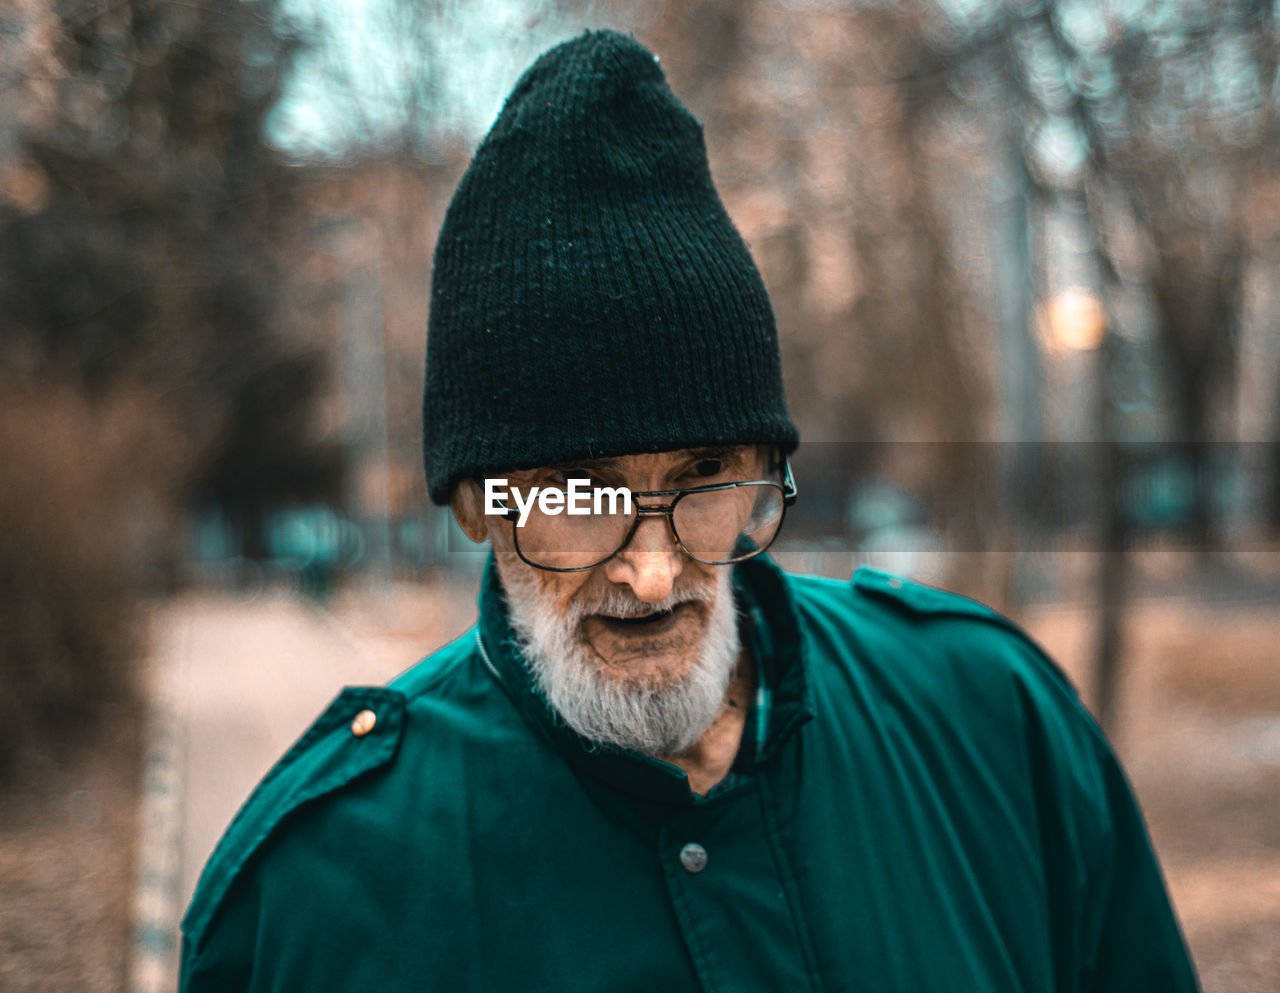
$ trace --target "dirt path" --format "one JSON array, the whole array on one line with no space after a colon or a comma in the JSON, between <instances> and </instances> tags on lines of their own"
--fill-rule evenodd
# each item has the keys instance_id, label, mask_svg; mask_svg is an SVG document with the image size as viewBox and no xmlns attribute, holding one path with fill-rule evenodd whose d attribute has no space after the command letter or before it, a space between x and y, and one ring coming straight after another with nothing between
<instances>
[{"instance_id":1,"label":"dirt path","mask_svg":"<svg viewBox=\"0 0 1280 993\"><path fill-rule=\"evenodd\" d=\"M102 732L72 755L31 768L23 782L7 788L0 804L0 989L8 993L118 993L124 972L129 941L129 898L132 887L131 856L138 827L136 815L140 756L139 714L131 710L106 721Z\"/></svg>"}]
</instances>

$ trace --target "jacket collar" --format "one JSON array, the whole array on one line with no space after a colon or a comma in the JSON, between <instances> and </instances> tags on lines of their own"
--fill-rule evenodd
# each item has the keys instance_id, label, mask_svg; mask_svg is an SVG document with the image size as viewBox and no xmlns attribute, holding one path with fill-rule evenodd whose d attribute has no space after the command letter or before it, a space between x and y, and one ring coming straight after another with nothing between
<instances>
[{"instance_id":1,"label":"jacket collar","mask_svg":"<svg viewBox=\"0 0 1280 993\"><path fill-rule=\"evenodd\" d=\"M715 800L719 790L704 798L690 792L684 771L669 763L635 752L590 742L569 729L535 689L533 678L521 654L509 621L506 599L492 552L485 568L480 590L477 644L484 663L527 722L565 756L578 772L605 785L651 800L683 807ZM774 760L782 747L813 714L803 646L793 601L784 573L764 555L734 567L733 584L744 642L749 645L770 693L769 727L763 745L753 760L752 773Z\"/></svg>"}]
</instances>

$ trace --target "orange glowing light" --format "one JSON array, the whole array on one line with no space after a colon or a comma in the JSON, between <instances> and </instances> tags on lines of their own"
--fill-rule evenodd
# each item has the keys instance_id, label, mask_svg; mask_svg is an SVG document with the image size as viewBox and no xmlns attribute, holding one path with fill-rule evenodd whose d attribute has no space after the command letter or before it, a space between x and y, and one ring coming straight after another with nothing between
<instances>
[{"instance_id":1,"label":"orange glowing light","mask_svg":"<svg viewBox=\"0 0 1280 993\"><path fill-rule=\"evenodd\" d=\"M1081 288L1070 288L1056 294L1042 306L1040 318L1041 331L1050 348L1059 351L1083 351L1097 349L1105 338L1107 330L1106 314L1102 302L1091 292Z\"/></svg>"}]
</instances>

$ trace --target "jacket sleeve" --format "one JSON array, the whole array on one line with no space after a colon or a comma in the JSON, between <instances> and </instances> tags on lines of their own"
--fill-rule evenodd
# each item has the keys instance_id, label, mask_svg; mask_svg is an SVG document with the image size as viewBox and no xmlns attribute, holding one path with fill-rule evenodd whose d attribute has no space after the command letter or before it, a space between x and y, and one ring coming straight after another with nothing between
<instances>
[{"instance_id":1,"label":"jacket sleeve","mask_svg":"<svg viewBox=\"0 0 1280 993\"><path fill-rule=\"evenodd\" d=\"M917 619L917 637L927 628L937 644L965 645L965 659L1000 660L979 669L1011 680L1014 702L1008 708L999 694L983 696L1002 701L991 713L1015 713L1025 774L1034 807L1030 819L1039 850L1052 945L1054 993L1195 993L1199 985L1134 794L1107 740L1065 675L1019 625L975 601L863 567L853 578L853 586L863 594L893 603Z\"/></svg>"},{"instance_id":2,"label":"jacket sleeve","mask_svg":"<svg viewBox=\"0 0 1280 993\"><path fill-rule=\"evenodd\" d=\"M246 993L252 986L253 958L257 941L257 903L247 886L238 886L220 909L218 916L204 935L200 946L187 934L182 941L179 993Z\"/></svg>"},{"instance_id":3,"label":"jacket sleeve","mask_svg":"<svg viewBox=\"0 0 1280 993\"><path fill-rule=\"evenodd\" d=\"M1134 793L1106 737L1062 673L1028 640L1023 643L1023 665L1018 674L1024 688L1024 742L1039 813L1040 835L1054 935L1056 988L1075 993L1193 993L1198 989L1197 979Z\"/></svg>"},{"instance_id":4,"label":"jacket sleeve","mask_svg":"<svg viewBox=\"0 0 1280 993\"><path fill-rule=\"evenodd\" d=\"M1036 803L1055 954L1056 988L1063 993L1191 993L1200 988L1134 793L1106 737L1063 674L1034 643L1022 636L1021 663L1015 668L1023 699L1023 742Z\"/></svg>"},{"instance_id":5,"label":"jacket sleeve","mask_svg":"<svg viewBox=\"0 0 1280 993\"><path fill-rule=\"evenodd\" d=\"M1083 934L1086 940L1086 963L1081 975L1080 993L1193 993L1199 989L1195 971L1168 897L1165 886L1138 807L1126 778L1110 749L1103 741L1098 769L1110 822L1097 863L1089 877Z\"/></svg>"}]
</instances>

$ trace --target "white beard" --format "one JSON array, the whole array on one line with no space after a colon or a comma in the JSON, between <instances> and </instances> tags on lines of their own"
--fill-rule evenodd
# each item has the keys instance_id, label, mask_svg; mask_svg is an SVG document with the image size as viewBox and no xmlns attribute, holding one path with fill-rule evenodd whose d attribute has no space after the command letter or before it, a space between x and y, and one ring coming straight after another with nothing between
<instances>
[{"instance_id":1,"label":"white beard","mask_svg":"<svg viewBox=\"0 0 1280 993\"><path fill-rule=\"evenodd\" d=\"M647 604L620 592L587 604L574 601L563 613L544 593L536 578L511 570L516 575L503 577L508 600L510 620L539 692L570 728L588 740L656 756L677 756L693 746L718 716L739 655L740 643L729 569L720 569L715 584L686 587L658 604ZM676 682L657 686L607 677L581 634L581 620L590 613L603 613L615 616L638 616L693 600L711 602L709 621L698 656L689 672Z\"/></svg>"}]
</instances>

